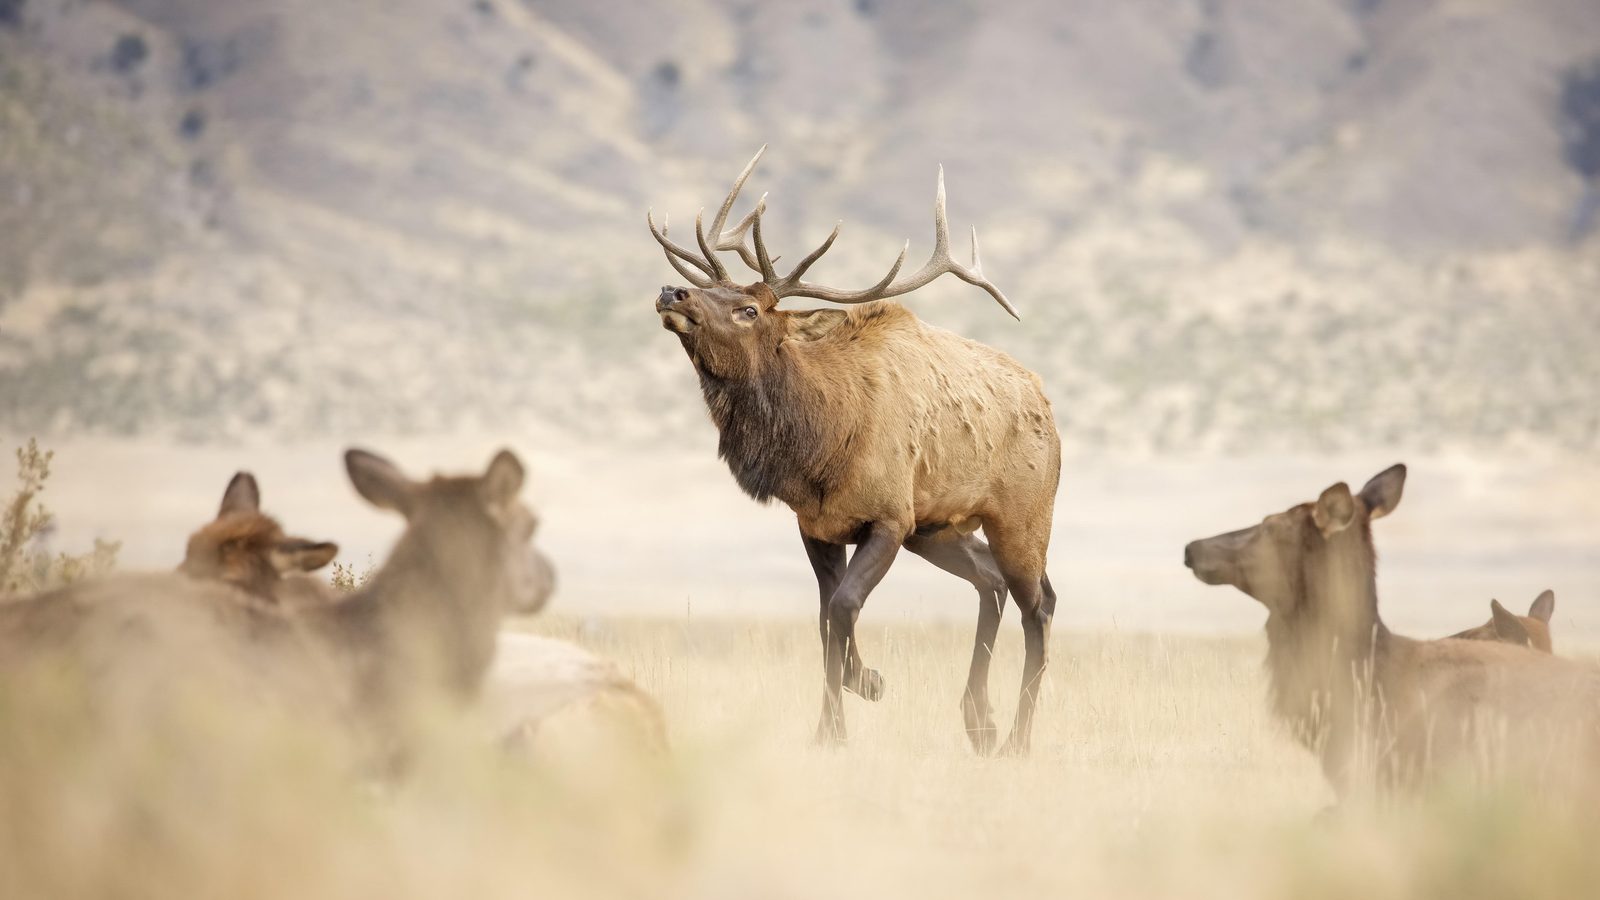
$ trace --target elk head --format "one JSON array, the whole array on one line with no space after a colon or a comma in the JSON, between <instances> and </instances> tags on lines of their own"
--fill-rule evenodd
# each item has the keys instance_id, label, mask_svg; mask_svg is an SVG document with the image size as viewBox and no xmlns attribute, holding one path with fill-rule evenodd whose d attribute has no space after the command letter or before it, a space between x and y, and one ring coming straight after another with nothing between
<instances>
[{"instance_id":1,"label":"elk head","mask_svg":"<svg viewBox=\"0 0 1600 900\"><path fill-rule=\"evenodd\" d=\"M766 207L765 195L732 229L723 230L738 194L765 151L764 145L738 176L707 231L702 213L695 218L698 254L668 239L666 219L658 230L649 212L646 221L671 265L691 286L663 286L655 304L664 328L677 334L687 353L703 373L726 379L759 375L763 361L787 338L812 338L843 319L841 311L826 309L794 311L777 309L778 302L787 297L806 297L846 304L856 304L908 294L947 273L985 290L1014 318L1018 314L1004 295L982 273L975 227L972 232L972 265L961 265L951 258L942 167L939 172L935 209L935 246L930 260L915 273L897 280L909 247L909 240L886 275L874 286L851 292L803 281L803 275L830 248L840 232L839 224L819 247L798 262L787 274L779 275L764 244L761 221ZM731 250L761 279L745 286L735 282L716 253Z\"/></svg>"},{"instance_id":2,"label":"elk head","mask_svg":"<svg viewBox=\"0 0 1600 900\"><path fill-rule=\"evenodd\" d=\"M318 542L286 535L277 521L261 512L259 487L253 475L242 471L235 474L227 486L216 518L191 535L179 571L193 578L226 582L257 596L271 600L278 582L286 576L317 570L332 561L338 552L338 546L330 542Z\"/></svg>"},{"instance_id":3,"label":"elk head","mask_svg":"<svg viewBox=\"0 0 1600 900\"><path fill-rule=\"evenodd\" d=\"M1317 499L1265 517L1258 525L1192 542L1185 547L1184 563L1200 581L1212 585L1231 585L1255 599L1275 613L1292 613L1300 598L1306 596L1307 560L1324 555L1326 547L1354 526L1364 529L1366 522L1389 514L1400 502L1406 475L1406 466L1398 464L1373 477L1358 494L1353 494L1343 481L1328 488Z\"/></svg>"}]
</instances>

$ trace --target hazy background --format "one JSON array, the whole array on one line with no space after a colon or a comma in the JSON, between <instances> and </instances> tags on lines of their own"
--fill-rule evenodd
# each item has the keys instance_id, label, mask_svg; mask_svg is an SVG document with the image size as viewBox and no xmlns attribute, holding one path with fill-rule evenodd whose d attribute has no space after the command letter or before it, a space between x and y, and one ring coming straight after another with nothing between
<instances>
[{"instance_id":1,"label":"hazy background","mask_svg":"<svg viewBox=\"0 0 1600 900\"><path fill-rule=\"evenodd\" d=\"M98 534L123 540L125 565L169 567L238 467L257 471L270 508L297 531L342 541L349 561L381 556L399 521L364 509L345 484L336 453L355 441L390 451L414 471L482 465L492 447L508 443L529 457L567 612L811 614L815 592L788 513L744 500L720 465L691 369L650 308L659 285L677 280L643 225L647 206L686 225L763 142L772 146L746 194L769 192L768 243L787 256L810 249L843 217L842 239L814 274L847 287L874 282L909 235L915 261L930 248L934 170L945 165L953 228L981 227L985 268L1024 313L1020 325L953 278L908 300L927 319L1005 348L1044 377L1069 453L1052 557L1062 627L1248 629L1261 619L1248 600L1197 585L1178 564L1184 540L1237 526L1403 459L1413 467L1405 505L1378 528L1386 617L1403 630L1435 634L1481 621L1491 595L1522 608L1545 586L1558 591L1556 634L1600 635L1600 13L1593 0L1357 0L1023 3L418 0L279 2L0 0L0 437L7 446L34 433L61 450L51 494L64 549ZM870 616L973 615L967 589L907 559L874 596Z\"/></svg>"}]
</instances>

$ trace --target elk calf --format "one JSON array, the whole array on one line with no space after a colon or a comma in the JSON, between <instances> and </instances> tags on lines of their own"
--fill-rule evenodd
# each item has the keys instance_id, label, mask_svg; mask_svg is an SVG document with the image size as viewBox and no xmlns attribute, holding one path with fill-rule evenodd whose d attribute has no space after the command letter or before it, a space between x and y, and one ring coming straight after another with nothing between
<instances>
[{"instance_id":1,"label":"elk calf","mask_svg":"<svg viewBox=\"0 0 1600 900\"><path fill-rule=\"evenodd\" d=\"M1600 669L1499 642L1454 640L1419 641L1392 634L1379 617L1370 521L1391 513L1400 501L1406 473L1400 464L1375 476L1358 494L1339 482L1313 500L1267 516L1257 525L1188 544L1184 562L1203 583L1234 586L1267 607L1268 664L1274 709L1301 742L1319 756L1324 772L1342 797L1361 785L1408 786L1446 770L1497 759L1501 773L1533 769L1567 783L1582 781L1600 758Z\"/></svg>"},{"instance_id":2,"label":"elk calf","mask_svg":"<svg viewBox=\"0 0 1600 900\"><path fill-rule=\"evenodd\" d=\"M1545 590L1534 601L1527 616L1519 616L1509 611L1496 600L1491 600L1491 619L1485 624L1456 633L1450 637L1461 639L1498 641L1523 646L1527 646L1545 653L1554 653L1549 625L1553 612L1555 598L1552 590Z\"/></svg>"},{"instance_id":3,"label":"elk calf","mask_svg":"<svg viewBox=\"0 0 1600 900\"><path fill-rule=\"evenodd\" d=\"M193 533L188 540L185 557L177 571L194 578L231 584L258 599L287 606L324 602L333 595L325 582L306 576L331 562L338 555L338 544L286 536L278 522L261 511L260 489L252 473L242 471L235 474L227 486L216 518Z\"/></svg>"}]
</instances>

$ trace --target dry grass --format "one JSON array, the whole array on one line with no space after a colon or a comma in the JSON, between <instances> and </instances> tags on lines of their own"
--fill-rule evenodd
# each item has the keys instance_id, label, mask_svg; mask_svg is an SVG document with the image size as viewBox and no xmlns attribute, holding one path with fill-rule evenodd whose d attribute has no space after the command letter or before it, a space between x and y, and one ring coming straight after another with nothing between
<instances>
[{"instance_id":1,"label":"dry grass","mask_svg":"<svg viewBox=\"0 0 1600 900\"><path fill-rule=\"evenodd\" d=\"M34 593L106 573L114 567L120 543L95 539L93 550L81 555L51 554L46 544L54 531L55 519L40 499L50 475L54 452L40 449L35 439L30 438L26 445L16 448L17 488L0 511L0 599Z\"/></svg>"},{"instance_id":2,"label":"dry grass","mask_svg":"<svg viewBox=\"0 0 1600 900\"><path fill-rule=\"evenodd\" d=\"M957 707L968 642L966 628L929 624L863 625L863 651L886 676L889 692L881 704L847 701L853 745L838 752L810 746L820 694L815 632L808 622L551 620L529 624L609 656L666 704L677 755L666 765L625 765L590 754L539 766L512 763L485 746L469 723L440 714L409 778L388 786L350 777L350 756L327 736L273 706L221 708L196 684L96 732L74 713L72 680L0 682L0 895L20 897L191 896L269 897L788 897L1205 896L1575 896L1600 883L1593 815L1564 813L1519 797L1472 798L1444 793L1388 810L1355 810L1326 825L1313 818L1331 799L1309 757L1280 736L1264 712L1258 641L1060 633L1031 759L979 760L966 749ZM1020 666L1020 637L1007 632L995 668L995 698L1008 709Z\"/></svg>"}]
</instances>

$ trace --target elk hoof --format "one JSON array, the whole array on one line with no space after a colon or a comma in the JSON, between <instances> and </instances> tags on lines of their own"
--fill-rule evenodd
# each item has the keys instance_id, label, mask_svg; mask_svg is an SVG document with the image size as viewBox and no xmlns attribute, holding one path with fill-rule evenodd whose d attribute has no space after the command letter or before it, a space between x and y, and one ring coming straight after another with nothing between
<instances>
[{"instance_id":1,"label":"elk hoof","mask_svg":"<svg viewBox=\"0 0 1600 900\"><path fill-rule=\"evenodd\" d=\"M967 735L976 753L982 756L989 756L994 752L998 737L997 729L987 707L980 707L970 694L963 698L962 709Z\"/></svg>"},{"instance_id":2,"label":"elk hoof","mask_svg":"<svg viewBox=\"0 0 1600 900\"><path fill-rule=\"evenodd\" d=\"M854 691L865 700L875 702L882 698L884 691L884 679L877 670L869 668L863 668Z\"/></svg>"}]
</instances>

